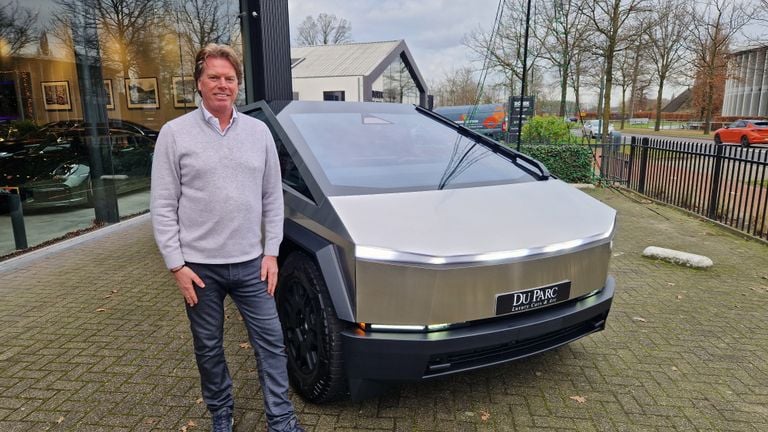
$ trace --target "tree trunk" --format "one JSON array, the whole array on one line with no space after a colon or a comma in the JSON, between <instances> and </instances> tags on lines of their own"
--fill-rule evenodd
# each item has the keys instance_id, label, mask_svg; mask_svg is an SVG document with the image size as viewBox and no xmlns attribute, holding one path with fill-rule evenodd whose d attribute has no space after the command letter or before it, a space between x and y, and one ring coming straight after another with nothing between
<instances>
[{"instance_id":1,"label":"tree trunk","mask_svg":"<svg viewBox=\"0 0 768 432\"><path fill-rule=\"evenodd\" d=\"M568 81L568 66L564 65L562 69L561 78L561 92L559 113L560 119L565 118L566 114L566 104Z\"/></svg>"},{"instance_id":2,"label":"tree trunk","mask_svg":"<svg viewBox=\"0 0 768 432\"><path fill-rule=\"evenodd\" d=\"M640 60L640 56L636 51L634 60L631 86L630 103L630 107L629 109L631 118L634 117L635 108L637 91L637 83L639 76Z\"/></svg>"},{"instance_id":3,"label":"tree trunk","mask_svg":"<svg viewBox=\"0 0 768 432\"><path fill-rule=\"evenodd\" d=\"M611 102L612 77L613 59L614 53L611 49L606 56L605 81L605 89L603 97L603 122L601 136L601 141L604 143L608 142L608 134L611 110L610 104Z\"/></svg>"},{"instance_id":4,"label":"tree trunk","mask_svg":"<svg viewBox=\"0 0 768 432\"><path fill-rule=\"evenodd\" d=\"M665 78L661 76L659 78L659 85L657 94L656 109L656 116L654 128L655 131L660 131L662 112L661 114L662 104L662 95Z\"/></svg>"},{"instance_id":5,"label":"tree trunk","mask_svg":"<svg viewBox=\"0 0 768 432\"><path fill-rule=\"evenodd\" d=\"M714 85L710 79L707 85L706 106L703 133L704 135L708 135L710 132L710 124L712 117L712 113Z\"/></svg>"},{"instance_id":6,"label":"tree trunk","mask_svg":"<svg viewBox=\"0 0 768 432\"><path fill-rule=\"evenodd\" d=\"M624 130L625 125L626 103L626 86L622 85L622 91L621 112L621 117L620 130Z\"/></svg>"}]
</instances>

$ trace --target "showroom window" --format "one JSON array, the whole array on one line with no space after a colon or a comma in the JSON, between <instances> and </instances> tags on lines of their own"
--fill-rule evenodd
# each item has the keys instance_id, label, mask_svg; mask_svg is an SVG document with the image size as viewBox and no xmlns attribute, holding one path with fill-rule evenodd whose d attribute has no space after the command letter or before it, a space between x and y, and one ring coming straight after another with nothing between
<instances>
[{"instance_id":1,"label":"showroom window","mask_svg":"<svg viewBox=\"0 0 768 432\"><path fill-rule=\"evenodd\" d=\"M0 257L15 250L9 212L8 192L19 196L29 247L91 225L95 222L114 222L124 217L148 211L150 171L155 140L164 123L196 108L199 101L192 73L195 52L209 42L230 44L241 57L243 52L238 2L234 0L189 1L175 0L59 0L32 2L0 0L0 189ZM245 91L241 84L237 105L245 103Z\"/></svg>"}]
</instances>

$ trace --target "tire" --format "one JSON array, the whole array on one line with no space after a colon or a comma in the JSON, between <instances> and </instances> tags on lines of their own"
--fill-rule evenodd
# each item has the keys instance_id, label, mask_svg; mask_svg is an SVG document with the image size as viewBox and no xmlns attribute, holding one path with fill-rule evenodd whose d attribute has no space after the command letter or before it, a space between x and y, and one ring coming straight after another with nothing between
<instances>
[{"instance_id":1,"label":"tire","mask_svg":"<svg viewBox=\"0 0 768 432\"><path fill-rule=\"evenodd\" d=\"M718 145L722 144L722 142L721 138L719 134L716 134L714 137L714 142L717 146Z\"/></svg>"},{"instance_id":2,"label":"tire","mask_svg":"<svg viewBox=\"0 0 768 432\"><path fill-rule=\"evenodd\" d=\"M347 325L337 318L325 282L316 263L308 256L301 252L293 252L288 257L282 267L276 292L277 307L283 331L288 361L288 373L291 384L296 392L305 399L314 403L322 403L344 398L348 394L347 381L343 366L343 358L340 333Z\"/></svg>"},{"instance_id":3,"label":"tire","mask_svg":"<svg viewBox=\"0 0 768 432\"><path fill-rule=\"evenodd\" d=\"M86 197L86 201L85 205L88 207L95 207L95 198L94 196L92 180L89 178L87 181Z\"/></svg>"},{"instance_id":4,"label":"tire","mask_svg":"<svg viewBox=\"0 0 768 432\"><path fill-rule=\"evenodd\" d=\"M740 142L742 147L749 147L750 145L749 141L747 137L748 136L742 136Z\"/></svg>"}]
</instances>

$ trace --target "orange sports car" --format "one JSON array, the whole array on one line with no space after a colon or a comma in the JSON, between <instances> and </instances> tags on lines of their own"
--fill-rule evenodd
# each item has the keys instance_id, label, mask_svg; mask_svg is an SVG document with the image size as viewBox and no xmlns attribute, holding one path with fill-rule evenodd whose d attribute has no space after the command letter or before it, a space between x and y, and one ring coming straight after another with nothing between
<instances>
[{"instance_id":1,"label":"orange sports car","mask_svg":"<svg viewBox=\"0 0 768 432\"><path fill-rule=\"evenodd\" d=\"M714 140L715 144L730 143L737 143L744 147L748 147L752 144L768 144L768 120L755 120L746 119L744 120L738 120L726 126L715 131Z\"/></svg>"}]
</instances>

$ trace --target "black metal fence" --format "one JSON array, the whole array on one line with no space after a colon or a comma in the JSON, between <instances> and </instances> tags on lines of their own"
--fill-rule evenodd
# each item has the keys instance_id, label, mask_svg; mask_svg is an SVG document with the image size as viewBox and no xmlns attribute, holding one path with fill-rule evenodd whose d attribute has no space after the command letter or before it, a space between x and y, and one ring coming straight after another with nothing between
<instances>
[{"instance_id":1,"label":"black metal fence","mask_svg":"<svg viewBox=\"0 0 768 432\"><path fill-rule=\"evenodd\" d=\"M595 172L601 179L614 183L618 183L656 200L686 209L739 230L747 234L768 240L768 148L723 145L701 142L685 142L676 140L632 137L630 141L625 140L621 143L593 145Z\"/></svg>"}]
</instances>

